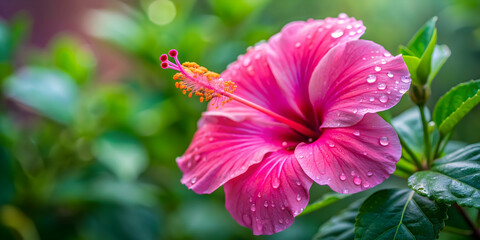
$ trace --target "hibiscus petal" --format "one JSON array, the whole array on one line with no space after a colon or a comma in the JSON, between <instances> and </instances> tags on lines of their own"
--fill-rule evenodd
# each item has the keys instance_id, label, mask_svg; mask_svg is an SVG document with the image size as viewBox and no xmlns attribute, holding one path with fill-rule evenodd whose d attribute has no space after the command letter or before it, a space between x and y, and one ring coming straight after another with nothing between
<instances>
[{"instance_id":1,"label":"hibiscus petal","mask_svg":"<svg viewBox=\"0 0 480 240\"><path fill-rule=\"evenodd\" d=\"M363 119L354 126L342 128L328 128L323 130L321 137L311 144L300 143L295 150L295 155L306 174L316 182L322 185L328 185L335 191L341 193L354 193L371 188L379 184L389 177L394 172L396 162L400 159L401 153L401 147L397 135L392 126L387 123L380 117L376 114L366 114Z\"/></svg>"},{"instance_id":2,"label":"hibiscus petal","mask_svg":"<svg viewBox=\"0 0 480 240\"><path fill-rule=\"evenodd\" d=\"M330 49L339 44L347 41L359 39L364 32L365 28L361 21L357 21L353 18L349 18L345 14L341 14L338 18L328 18L324 20L310 20L306 22L294 22L286 25L281 32L271 37L268 43L268 61L279 86L283 88L286 93L285 98L292 104L297 104L305 117L315 120L309 99L308 82L315 68L319 62Z\"/></svg>"},{"instance_id":3,"label":"hibiscus petal","mask_svg":"<svg viewBox=\"0 0 480 240\"><path fill-rule=\"evenodd\" d=\"M191 189L200 194L212 192L229 180L238 176L247 171L250 166L259 163L263 158L266 153L279 150L284 145L283 141L289 144L294 143L299 141L300 136L291 130L288 126L274 121L270 118L260 114L252 115L247 112L243 112L241 117L235 115L235 113L231 113L222 115L222 112L212 112L203 116L199 124L199 128L185 154L181 157L177 158L177 163L183 174L181 182ZM238 118L242 118L242 122L237 122Z\"/></svg>"},{"instance_id":4,"label":"hibiscus petal","mask_svg":"<svg viewBox=\"0 0 480 240\"><path fill-rule=\"evenodd\" d=\"M351 126L360 121L365 113L373 113L389 109L399 102L403 94L410 88L410 75L401 55L394 57L380 45L369 41L357 40L336 46L322 59L313 73L309 88L311 101L321 121L321 128Z\"/></svg>"},{"instance_id":5,"label":"hibiscus petal","mask_svg":"<svg viewBox=\"0 0 480 240\"><path fill-rule=\"evenodd\" d=\"M304 173L295 157L293 153L285 150L269 153L261 163L250 169L244 174L230 181L225 184L226 207L236 221L241 225L252 229L255 235L266 234L273 234L289 227L293 222L295 216L302 212L308 203L309 196L308 191L312 184L312 180Z\"/></svg>"},{"instance_id":6,"label":"hibiscus petal","mask_svg":"<svg viewBox=\"0 0 480 240\"><path fill-rule=\"evenodd\" d=\"M288 102L284 96L283 91L277 83L273 74L267 62L266 50L266 44L260 44L254 47L250 47L245 55L239 56L237 61L229 65L226 71L221 74L222 78L236 82L237 88L235 91L235 95L239 96L281 115L286 116L293 120L301 123L304 119L299 110L298 105L292 102ZM218 111L234 111L241 110L236 106L229 103L218 109ZM217 110L211 106L208 110Z\"/></svg>"}]
</instances>

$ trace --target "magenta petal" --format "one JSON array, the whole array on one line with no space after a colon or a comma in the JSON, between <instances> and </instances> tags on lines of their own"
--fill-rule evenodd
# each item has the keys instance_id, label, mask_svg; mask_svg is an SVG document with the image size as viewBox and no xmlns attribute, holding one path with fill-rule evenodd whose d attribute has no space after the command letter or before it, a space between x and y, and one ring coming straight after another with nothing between
<instances>
[{"instance_id":1,"label":"magenta petal","mask_svg":"<svg viewBox=\"0 0 480 240\"><path fill-rule=\"evenodd\" d=\"M394 172L396 162L401 158L401 148L398 137L392 126L385 122L381 117L376 114L366 114L363 119L354 126L342 128L326 128L318 140L310 144L300 143L295 150L295 155L306 174L319 184L324 185L328 185L335 191L341 193L354 193L371 188L379 184L389 177Z\"/></svg>"},{"instance_id":2,"label":"magenta petal","mask_svg":"<svg viewBox=\"0 0 480 240\"><path fill-rule=\"evenodd\" d=\"M344 42L358 39L364 33L365 29L361 21L357 21L353 18L348 18L345 14L341 14L338 18L328 18L324 20L310 20L306 22L293 22L285 26L281 32L271 37L268 42L269 48L269 54L268 61L279 86L283 88L286 94L284 97L289 101L298 104L303 114L310 119L314 119L311 115L313 113L309 99L308 83L315 68L328 51L337 45Z\"/></svg>"},{"instance_id":3,"label":"magenta petal","mask_svg":"<svg viewBox=\"0 0 480 240\"><path fill-rule=\"evenodd\" d=\"M410 88L410 75L401 55L394 57L381 46L373 42L362 40L357 40L336 46L325 56L314 71L309 88L311 101L322 123L320 128L351 126L361 120L364 114L382 111L390 108L399 102L403 94Z\"/></svg>"},{"instance_id":4,"label":"magenta petal","mask_svg":"<svg viewBox=\"0 0 480 240\"><path fill-rule=\"evenodd\" d=\"M279 151L268 154L262 162L249 170L244 174L230 181L225 184L226 207L236 221L241 225L252 229L255 235L268 234L273 234L288 228L293 222L295 216L302 212L308 203L309 197L308 191L312 184L312 180L304 173L295 157L293 153L285 150L279 150Z\"/></svg>"},{"instance_id":5,"label":"magenta petal","mask_svg":"<svg viewBox=\"0 0 480 240\"><path fill-rule=\"evenodd\" d=\"M205 114L200 121L199 128L185 154L177 159L177 163L183 174L181 182L191 189L200 194L212 192L229 180L238 176L247 171L250 166L261 162L265 154L280 149L282 145L282 141L297 142L296 135L289 127L277 122L273 122L270 118L260 114L254 115L248 114L248 111L244 111L240 117L238 113L228 113L211 111ZM238 118L243 120L237 123Z\"/></svg>"}]
</instances>

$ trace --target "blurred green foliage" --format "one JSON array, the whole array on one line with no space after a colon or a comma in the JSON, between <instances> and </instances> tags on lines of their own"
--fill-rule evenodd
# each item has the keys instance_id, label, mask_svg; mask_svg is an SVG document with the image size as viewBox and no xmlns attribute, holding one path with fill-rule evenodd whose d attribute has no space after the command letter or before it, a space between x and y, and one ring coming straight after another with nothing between
<instances>
[{"instance_id":1,"label":"blurred green foliage","mask_svg":"<svg viewBox=\"0 0 480 240\"><path fill-rule=\"evenodd\" d=\"M380 43L395 54L399 45L406 43L422 23L434 16L438 16L438 41L447 44L453 52L451 58L437 77L431 99L437 100L446 90L460 82L480 76L480 3L475 0L384 1L378 0L359 1L347 0L341 1L199 0L141 0L117 4L109 9L89 11L85 17L88 30L102 46L114 49L128 58L129 71L115 82L102 79L95 52L81 39L65 33L53 38L45 49L35 49L27 44L32 21L27 15L0 21L0 239L252 239L310 239L322 223L355 200L372 193L367 192L334 203L328 208L299 217L291 228L273 236L251 237L251 231L238 225L224 207L224 197L221 189L209 196L197 195L180 184L181 173L174 160L184 152L196 128L196 122L207 105L191 100L178 93L172 83L171 72L160 69L158 57L172 48L179 49L181 61L195 61L219 73L249 46L269 38L290 21L315 18L336 17L341 11L364 21L367 31L363 38ZM480 141L480 136L473 129L480 129L478 106L459 126L453 138L474 142ZM311 203L330 191L327 187L314 186L311 191ZM393 111L394 116L413 105L406 97ZM405 181L393 178L380 187L405 186Z\"/></svg>"}]
</instances>

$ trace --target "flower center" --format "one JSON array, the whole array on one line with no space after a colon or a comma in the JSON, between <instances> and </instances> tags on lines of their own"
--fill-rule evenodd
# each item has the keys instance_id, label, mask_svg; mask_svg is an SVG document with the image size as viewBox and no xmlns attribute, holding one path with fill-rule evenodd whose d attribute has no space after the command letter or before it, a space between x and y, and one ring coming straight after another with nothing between
<instances>
[{"instance_id":1,"label":"flower center","mask_svg":"<svg viewBox=\"0 0 480 240\"><path fill-rule=\"evenodd\" d=\"M234 94L233 93L237 87L234 82L221 78L219 74L209 71L204 67L202 67L195 63L187 62L180 64L178 57L178 52L174 49L169 51L170 57L174 58L175 63L170 62L166 54L161 55L160 59L162 68L167 69L167 68L179 71L172 79L176 80L175 86L181 90L184 95L188 94L191 98L193 94L200 97L200 102L212 100L212 105L217 108L232 100L236 101L253 108L268 115L277 120L287 125L299 133L307 137L314 137L318 136L315 132L299 123L291 120L276 113L259 105Z\"/></svg>"}]
</instances>

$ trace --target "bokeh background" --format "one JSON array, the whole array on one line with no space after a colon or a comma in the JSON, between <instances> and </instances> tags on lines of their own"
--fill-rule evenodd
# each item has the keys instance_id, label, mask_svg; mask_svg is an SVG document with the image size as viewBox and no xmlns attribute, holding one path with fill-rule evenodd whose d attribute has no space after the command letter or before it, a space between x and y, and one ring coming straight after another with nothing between
<instances>
[{"instance_id":1,"label":"bokeh background","mask_svg":"<svg viewBox=\"0 0 480 240\"><path fill-rule=\"evenodd\" d=\"M307 239L311 239L320 225L357 198L364 197L382 187L405 186L405 180L394 176L374 189L345 199L327 208L298 218L289 230L270 236L252 236L251 231L238 225L224 208L223 188L210 195L196 195L180 183L181 173L174 161L187 147L196 128L196 122L207 105L185 97L174 88L171 71L161 70L158 57L172 48L179 49L181 61L194 61L219 73L249 46L269 38L290 21L334 17L343 12L362 20L368 28L363 38L377 42L396 55L399 44L406 44L420 26L433 16L438 16L438 43L448 45L453 53L432 86L431 106L448 89L461 82L480 78L480 0L408 0L396 1L374 0L309 0L303 1L281 0L143 0L136 1L90 0L0 0L0 239ZM452 138L471 143L480 141L480 111L478 107L459 124ZM311 203L332 191L327 186L314 186L311 191ZM407 96L391 111L395 115L413 106Z\"/></svg>"}]
</instances>

